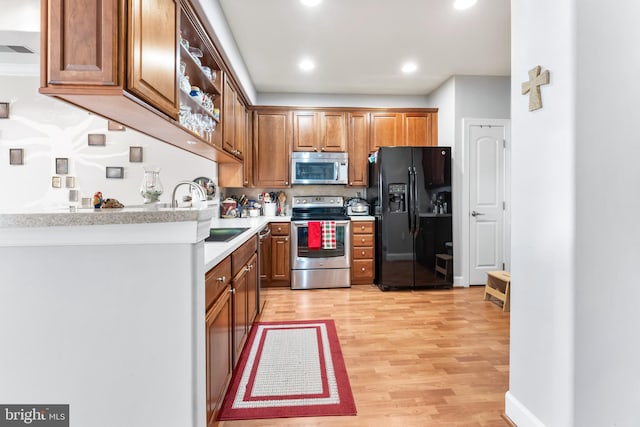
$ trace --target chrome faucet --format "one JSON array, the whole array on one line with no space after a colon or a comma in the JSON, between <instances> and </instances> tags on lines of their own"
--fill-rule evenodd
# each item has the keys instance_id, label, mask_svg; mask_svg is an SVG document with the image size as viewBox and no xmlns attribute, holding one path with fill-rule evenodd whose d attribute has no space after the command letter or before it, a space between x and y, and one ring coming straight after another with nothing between
<instances>
[{"instance_id":1,"label":"chrome faucet","mask_svg":"<svg viewBox=\"0 0 640 427\"><path fill-rule=\"evenodd\" d=\"M207 196L203 187L194 182L190 181L181 181L176 184L173 190L172 195L171 207L176 208L178 204L177 200L175 198L176 192L178 188L182 185L188 185L197 191L200 197L200 201L206 202Z\"/></svg>"}]
</instances>

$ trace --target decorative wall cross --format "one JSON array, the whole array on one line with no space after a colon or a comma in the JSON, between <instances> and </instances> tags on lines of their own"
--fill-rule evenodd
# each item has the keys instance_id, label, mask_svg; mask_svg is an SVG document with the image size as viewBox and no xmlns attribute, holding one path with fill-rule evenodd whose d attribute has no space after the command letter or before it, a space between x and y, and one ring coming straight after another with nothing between
<instances>
[{"instance_id":1,"label":"decorative wall cross","mask_svg":"<svg viewBox=\"0 0 640 427\"><path fill-rule=\"evenodd\" d=\"M529 93L529 111L533 111L542 108L542 103L540 86L548 84L550 79L550 75L548 69L541 73L540 74L541 68L539 65L528 71L529 81L522 83L522 95Z\"/></svg>"}]
</instances>

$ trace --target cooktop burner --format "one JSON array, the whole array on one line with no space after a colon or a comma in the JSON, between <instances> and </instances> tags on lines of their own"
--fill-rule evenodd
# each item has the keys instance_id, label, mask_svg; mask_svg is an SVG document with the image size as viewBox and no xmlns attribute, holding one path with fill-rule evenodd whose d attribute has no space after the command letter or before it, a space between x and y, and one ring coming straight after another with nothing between
<instances>
[{"instance_id":1,"label":"cooktop burner","mask_svg":"<svg viewBox=\"0 0 640 427\"><path fill-rule=\"evenodd\" d=\"M296 221L305 220L349 220L350 218L346 213L346 209L344 205L344 198L340 196L294 196L292 199L292 220Z\"/></svg>"}]
</instances>

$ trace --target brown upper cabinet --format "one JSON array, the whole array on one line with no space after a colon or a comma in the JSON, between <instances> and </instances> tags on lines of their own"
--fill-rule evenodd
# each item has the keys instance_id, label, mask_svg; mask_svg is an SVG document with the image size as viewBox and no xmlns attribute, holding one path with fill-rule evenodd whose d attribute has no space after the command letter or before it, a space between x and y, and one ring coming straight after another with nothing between
<instances>
[{"instance_id":1,"label":"brown upper cabinet","mask_svg":"<svg viewBox=\"0 0 640 427\"><path fill-rule=\"evenodd\" d=\"M404 113L404 130L403 130L405 145L410 146L438 146L437 123L437 114L430 112L411 112L409 113Z\"/></svg>"},{"instance_id":2,"label":"brown upper cabinet","mask_svg":"<svg viewBox=\"0 0 640 427\"><path fill-rule=\"evenodd\" d=\"M123 30L120 26L119 13L119 2L115 0L107 0L100 2L88 2L80 7L73 8L70 0L51 0L42 2L42 36L43 56L46 60L46 73L42 73L41 78L44 85L76 85L86 87L111 87L124 85L120 57L124 52L124 47L119 35ZM76 13L68 13L70 7Z\"/></svg>"},{"instance_id":3,"label":"brown upper cabinet","mask_svg":"<svg viewBox=\"0 0 640 427\"><path fill-rule=\"evenodd\" d=\"M251 115L248 108L244 108L244 120L245 138L243 166L243 187L248 187L253 186L253 161L252 138Z\"/></svg>"},{"instance_id":4,"label":"brown upper cabinet","mask_svg":"<svg viewBox=\"0 0 640 427\"><path fill-rule=\"evenodd\" d=\"M194 113L204 113L204 108L179 88L179 73L181 62L185 62L187 72L192 79L191 83L212 94L218 108L221 94L219 82L205 82L198 61L216 71L219 80L223 62L187 0L93 0L80 2L69 0L42 0L41 47L41 93L53 96L166 142L218 162L239 162L221 149L220 128L210 139L202 131L181 125L179 112L182 102ZM195 63L184 46L179 43L180 35L204 53Z\"/></svg>"},{"instance_id":5,"label":"brown upper cabinet","mask_svg":"<svg viewBox=\"0 0 640 427\"><path fill-rule=\"evenodd\" d=\"M437 109L432 109L424 110L424 109L413 111L376 111L371 113L370 126L370 152L376 151L380 146L433 146L437 145Z\"/></svg>"},{"instance_id":6,"label":"brown upper cabinet","mask_svg":"<svg viewBox=\"0 0 640 427\"><path fill-rule=\"evenodd\" d=\"M236 90L229 80L228 75L225 75L224 87L223 129L223 149L242 160L245 147L245 142L246 132L244 128L245 124L245 107Z\"/></svg>"},{"instance_id":7,"label":"brown upper cabinet","mask_svg":"<svg viewBox=\"0 0 640 427\"><path fill-rule=\"evenodd\" d=\"M296 110L293 113L293 151L339 152L346 152L346 136L347 132L346 113L341 111L318 111Z\"/></svg>"},{"instance_id":8,"label":"brown upper cabinet","mask_svg":"<svg viewBox=\"0 0 640 427\"><path fill-rule=\"evenodd\" d=\"M238 158L242 160L242 164L219 164L218 169L219 186L223 187L251 187L253 184L253 157L251 148L252 144L251 139L251 117L248 110L237 92L230 82L226 81L224 86L223 119L223 149Z\"/></svg>"},{"instance_id":9,"label":"brown upper cabinet","mask_svg":"<svg viewBox=\"0 0 640 427\"><path fill-rule=\"evenodd\" d=\"M176 38L178 23L178 6L174 0L129 0L128 19L128 32L129 36L128 45L129 65L128 69L127 88L130 92L157 108L172 118L176 120L179 108L178 85L176 74L177 67L176 44Z\"/></svg>"},{"instance_id":10,"label":"brown upper cabinet","mask_svg":"<svg viewBox=\"0 0 640 427\"><path fill-rule=\"evenodd\" d=\"M350 186L368 186L368 168L369 140L369 118L370 114L367 112L352 112L348 114L348 127L349 131L348 138L348 144L349 164L348 173L349 177L348 181Z\"/></svg>"},{"instance_id":11,"label":"brown upper cabinet","mask_svg":"<svg viewBox=\"0 0 640 427\"><path fill-rule=\"evenodd\" d=\"M279 188L285 188L290 186L290 160L292 132L292 113L288 110L260 110L254 111L253 122L253 179L256 187Z\"/></svg>"},{"instance_id":12,"label":"brown upper cabinet","mask_svg":"<svg viewBox=\"0 0 640 427\"><path fill-rule=\"evenodd\" d=\"M371 113L370 120L370 151L375 151L382 146L398 146L403 145L403 114L400 112L382 112L376 111Z\"/></svg>"}]
</instances>

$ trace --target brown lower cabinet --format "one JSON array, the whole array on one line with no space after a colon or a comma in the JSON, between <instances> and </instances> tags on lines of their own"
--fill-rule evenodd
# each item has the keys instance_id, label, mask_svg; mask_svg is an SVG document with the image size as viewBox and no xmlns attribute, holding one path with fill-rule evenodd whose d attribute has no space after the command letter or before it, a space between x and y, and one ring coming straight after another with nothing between
<instances>
[{"instance_id":1,"label":"brown lower cabinet","mask_svg":"<svg viewBox=\"0 0 640 427\"><path fill-rule=\"evenodd\" d=\"M206 319L206 405L207 425L213 425L222 404L222 400L230 380L233 368L233 362L231 353L232 343L232 319L231 294L228 289L220 297L212 308L207 312Z\"/></svg>"},{"instance_id":2,"label":"brown lower cabinet","mask_svg":"<svg viewBox=\"0 0 640 427\"><path fill-rule=\"evenodd\" d=\"M248 240L220 263L205 274L205 295L206 307L205 328L206 342L206 414L208 426L214 426L218 414L233 371L252 325L256 318L258 305L257 294L259 284L258 279L257 250L257 236Z\"/></svg>"},{"instance_id":3,"label":"brown lower cabinet","mask_svg":"<svg viewBox=\"0 0 640 427\"><path fill-rule=\"evenodd\" d=\"M369 284L373 283L374 275L374 221L353 221L351 229L352 231L352 256L351 279L351 284Z\"/></svg>"},{"instance_id":4,"label":"brown lower cabinet","mask_svg":"<svg viewBox=\"0 0 640 427\"><path fill-rule=\"evenodd\" d=\"M261 272L261 279L265 287L290 287L290 223L278 223L270 223L271 236L268 243L263 244L261 251L261 264L264 268Z\"/></svg>"}]
</instances>

